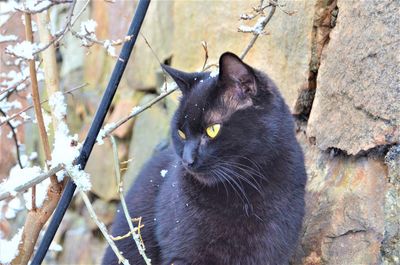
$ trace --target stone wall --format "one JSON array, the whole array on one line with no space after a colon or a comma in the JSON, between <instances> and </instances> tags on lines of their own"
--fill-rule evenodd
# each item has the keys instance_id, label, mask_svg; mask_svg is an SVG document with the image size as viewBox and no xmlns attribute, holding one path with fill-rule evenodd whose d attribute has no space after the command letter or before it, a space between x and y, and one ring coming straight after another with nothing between
<instances>
[{"instance_id":1,"label":"stone wall","mask_svg":"<svg viewBox=\"0 0 400 265\"><path fill-rule=\"evenodd\" d=\"M278 10L267 27L267 35L261 37L246 58L246 62L266 72L275 80L297 120L297 133L304 150L309 178L307 188L307 213L304 223L303 235L293 264L398 264L400 260L400 183L399 179L400 155L400 70L399 63L400 38L399 1L296 0L286 2L284 9L297 12L290 16ZM200 42L207 41L209 50L209 62L215 63L222 52L229 51L240 53L252 36L237 32L239 15L257 5L258 1L215 1L205 4L200 1L154 1L150 6L142 32L158 57L154 56L143 38L139 37L133 56L123 80L122 91L131 95L140 91L150 94L154 92L160 84L158 59L163 62L168 61L175 67L192 71L201 69L204 55ZM130 148L128 157L134 157L126 175L128 184L132 182L135 175L156 146L168 140L168 123L176 102L175 95L136 118L131 135L121 136L130 138ZM109 7L105 4L94 4L92 14L102 14L101 27L109 30L107 34L120 37L125 32L133 6L126 1ZM85 67L85 71L98 86L104 78L93 78L93 72L99 76L109 64L97 64L95 72L91 63ZM146 94L138 103L146 102L155 96ZM105 51L97 51L91 57L103 60L99 54ZM125 24L115 20L117 15Z\"/></svg>"}]
</instances>

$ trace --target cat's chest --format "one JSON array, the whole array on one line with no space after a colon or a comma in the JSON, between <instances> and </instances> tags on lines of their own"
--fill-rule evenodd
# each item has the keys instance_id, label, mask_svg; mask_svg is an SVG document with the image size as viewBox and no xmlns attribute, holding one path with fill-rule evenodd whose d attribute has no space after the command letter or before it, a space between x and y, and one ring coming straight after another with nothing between
<instances>
[{"instance_id":1,"label":"cat's chest","mask_svg":"<svg viewBox=\"0 0 400 265\"><path fill-rule=\"evenodd\" d=\"M261 217L251 211L249 205L247 210L243 202L238 202L232 198L233 194L226 194L226 190L215 190L215 192L220 192L220 194L210 194L203 190L190 189L189 193L178 180L172 178L165 182L157 202L156 219L157 217L157 236L159 243L167 252L179 249L185 252L195 251L204 252L210 248L215 249L223 243L223 245L230 244L230 248L240 250L241 246L239 242L253 242L255 237L263 230L264 222Z\"/></svg>"}]
</instances>

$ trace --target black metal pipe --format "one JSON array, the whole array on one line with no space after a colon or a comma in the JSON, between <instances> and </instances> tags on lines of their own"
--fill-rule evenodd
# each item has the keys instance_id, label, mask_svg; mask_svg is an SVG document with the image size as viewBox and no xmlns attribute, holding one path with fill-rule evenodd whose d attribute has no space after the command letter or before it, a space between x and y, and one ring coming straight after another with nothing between
<instances>
[{"instance_id":1,"label":"black metal pipe","mask_svg":"<svg viewBox=\"0 0 400 265\"><path fill-rule=\"evenodd\" d=\"M150 3L150 0L140 0L136 9L134 16L127 34L127 36L131 36L130 40L125 42L123 46L118 59L116 63L109 82L103 96L88 133L77 161L81 169L84 169L104 120L116 91L136 41L140 29ZM68 207L72 199L76 186L73 181L69 180L55 211L52 219L31 264L41 264Z\"/></svg>"}]
</instances>

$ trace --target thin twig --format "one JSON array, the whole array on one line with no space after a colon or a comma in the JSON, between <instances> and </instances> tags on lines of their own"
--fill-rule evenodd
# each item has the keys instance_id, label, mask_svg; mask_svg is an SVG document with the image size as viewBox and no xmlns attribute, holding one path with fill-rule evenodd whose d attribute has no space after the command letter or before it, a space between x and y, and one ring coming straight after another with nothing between
<instances>
[{"instance_id":1,"label":"thin twig","mask_svg":"<svg viewBox=\"0 0 400 265\"><path fill-rule=\"evenodd\" d=\"M145 225L141 225L137 227L135 227L133 231L130 231L124 235L120 236L115 236L115 237L111 235L110 234L110 238L114 241L119 241L125 239L129 237L135 233L140 229L138 228L143 228L144 226Z\"/></svg>"},{"instance_id":2,"label":"thin twig","mask_svg":"<svg viewBox=\"0 0 400 265\"><path fill-rule=\"evenodd\" d=\"M40 128L41 127L45 128L44 122L40 106L40 99L38 89L38 84L37 80L35 64L35 59L29 61L29 66L31 81L33 101L34 101L36 118L38 123L39 131L41 131ZM25 20L25 28L26 40L33 43L33 35L31 21L31 15L27 13L24 14ZM36 186L32 186L32 211L36 211ZM44 146L49 146L47 134L43 135L40 132L40 136L44 149L47 148ZM46 155L46 160L49 161L49 160Z\"/></svg>"},{"instance_id":3,"label":"thin twig","mask_svg":"<svg viewBox=\"0 0 400 265\"><path fill-rule=\"evenodd\" d=\"M132 118L138 115L158 102L169 95L179 89L178 88L175 84L175 86L171 88L165 92L162 93L157 97L140 107L134 109L128 116L123 118L116 122L115 123L114 125L110 127L104 132L103 139L107 137L115 130L120 126Z\"/></svg>"},{"instance_id":4,"label":"thin twig","mask_svg":"<svg viewBox=\"0 0 400 265\"><path fill-rule=\"evenodd\" d=\"M144 40L146 44L151 51L153 55L161 66L162 63L158 56L154 50L145 36L141 32L139 33ZM167 74L163 68L161 68L162 71L164 75L164 82L165 86L164 89L166 92L167 88L166 86L167 80Z\"/></svg>"},{"instance_id":5,"label":"thin twig","mask_svg":"<svg viewBox=\"0 0 400 265\"><path fill-rule=\"evenodd\" d=\"M42 55L43 61L43 68L45 84L47 94L49 98L56 93L60 91L59 78L58 66L57 66L55 45L50 45L47 49L43 51ZM39 32L40 41L43 42L47 41L51 39L51 34L48 25L50 24L50 20L49 11L46 11L37 15L37 21ZM56 116L54 113L54 109L50 107L51 111L52 119L53 131L56 132L60 122L65 122L65 117L61 118ZM73 5L71 9L73 11ZM74 2L72 5L76 4Z\"/></svg>"},{"instance_id":6,"label":"thin twig","mask_svg":"<svg viewBox=\"0 0 400 265\"><path fill-rule=\"evenodd\" d=\"M21 162L19 146L17 135L15 131L15 129L11 123L12 122L5 120L7 121L4 121L9 127L12 133L13 138L15 143L16 148L17 160L20 167L23 168L22 162ZM6 113L1 109L0 108L0 113L6 117L7 117Z\"/></svg>"},{"instance_id":7,"label":"thin twig","mask_svg":"<svg viewBox=\"0 0 400 265\"><path fill-rule=\"evenodd\" d=\"M52 0L48 2L50 3L49 4L40 8L32 10L28 8L25 6L22 8L21 8L17 6L14 8L17 10L23 12L26 14L36 14L44 11L49 9L50 7L61 4L71 3L73 1L69 0Z\"/></svg>"},{"instance_id":8,"label":"thin twig","mask_svg":"<svg viewBox=\"0 0 400 265\"><path fill-rule=\"evenodd\" d=\"M113 240L111 239L105 226L98 218L86 193L82 191L79 192L88 210L91 217L99 228L103 235L114 252L118 259L118 263L122 262L125 265L129 265L129 261L125 259L118 249Z\"/></svg>"},{"instance_id":9,"label":"thin twig","mask_svg":"<svg viewBox=\"0 0 400 265\"><path fill-rule=\"evenodd\" d=\"M66 21L61 31L57 32L53 38L52 40L42 47L36 50L33 54L35 55L45 50L52 45L58 43L65 35L65 34L69 28L74 24L72 23L71 22L72 18L75 6L76 6L76 1L78 0L73 0L75 1L70 1L71 5L68 12L66 17Z\"/></svg>"},{"instance_id":10,"label":"thin twig","mask_svg":"<svg viewBox=\"0 0 400 265\"><path fill-rule=\"evenodd\" d=\"M16 194L14 193L18 193L23 192L28 189L35 185L52 176L64 168L64 167L65 166L60 164L55 167L50 169L48 172L41 174L30 180L16 187L12 192L8 191L7 191L0 193L0 201L6 199L10 197L14 197Z\"/></svg>"},{"instance_id":11,"label":"thin twig","mask_svg":"<svg viewBox=\"0 0 400 265\"><path fill-rule=\"evenodd\" d=\"M202 71L204 72L208 70L213 67L219 68L218 67L220 66L218 64L214 63L215 64L210 64L206 66L205 67Z\"/></svg>"},{"instance_id":12,"label":"thin twig","mask_svg":"<svg viewBox=\"0 0 400 265\"><path fill-rule=\"evenodd\" d=\"M271 5L271 8L267 18L261 23L260 28L259 30L253 32L254 35L253 36L249 43L240 56L241 59L245 59L244 58L255 43L257 39L267 24L268 24L272 17L275 12L277 4L274 2L270 1ZM261 8L263 0L260 4Z\"/></svg>"},{"instance_id":13,"label":"thin twig","mask_svg":"<svg viewBox=\"0 0 400 265\"><path fill-rule=\"evenodd\" d=\"M141 33L139 33L144 40L146 44L149 48L151 51L153 55L161 66L162 63L161 60L159 58L152 47L147 39L144 35L144 34L140 32Z\"/></svg>"},{"instance_id":14,"label":"thin twig","mask_svg":"<svg viewBox=\"0 0 400 265\"><path fill-rule=\"evenodd\" d=\"M30 73L32 88L32 95L34 106L35 113L40 135L41 140L44 151L46 161L51 161L51 152L47 133L45 128L42 111L40 103L40 97L38 87L37 77L36 73L35 60L29 60L29 65ZM31 21L31 14L24 14L25 18L25 27L26 37L27 41L33 42L33 37ZM59 184L58 183L56 176L52 176L51 179L53 185ZM32 194L34 195L34 187L32 187ZM32 211L37 208L32 206ZM33 205L35 200L32 200Z\"/></svg>"},{"instance_id":15,"label":"thin twig","mask_svg":"<svg viewBox=\"0 0 400 265\"><path fill-rule=\"evenodd\" d=\"M108 44L112 46L117 46L122 45L122 44L131 40L132 36L127 36L123 39L111 40L99 40L95 37L97 36L91 36L91 35L88 31L86 35L83 35L75 31L70 28L69 30L73 36L83 41L86 41L86 43L82 43L82 46L86 47L90 47L94 44L96 44L105 47L107 41L111 42Z\"/></svg>"},{"instance_id":16,"label":"thin twig","mask_svg":"<svg viewBox=\"0 0 400 265\"><path fill-rule=\"evenodd\" d=\"M29 79L29 75L26 76L22 79L16 83L12 86L8 87L7 88L0 91L0 95L1 95L7 92L11 92L16 89L17 89L18 85L19 86Z\"/></svg>"},{"instance_id":17,"label":"thin twig","mask_svg":"<svg viewBox=\"0 0 400 265\"><path fill-rule=\"evenodd\" d=\"M204 71L206 67L207 62L209 57L208 52L208 45L206 41L202 41L202 46L204 50L205 54L204 53L205 58L204 59L204 63L202 69L202 71Z\"/></svg>"},{"instance_id":18,"label":"thin twig","mask_svg":"<svg viewBox=\"0 0 400 265\"><path fill-rule=\"evenodd\" d=\"M8 118L0 122L0 127L9 121L14 119L23 113L34 107L33 105L29 105L20 111L14 114ZM63 95L68 94L70 94L76 90L77 90L86 86L88 84L86 83L73 88L64 92L63 91ZM49 99L47 99L40 102L41 105L47 102L48 102Z\"/></svg>"},{"instance_id":19,"label":"thin twig","mask_svg":"<svg viewBox=\"0 0 400 265\"><path fill-rule=\"evenodd\" d=\"M123 191L123 180L120 173L119 161L118 154L117 145L114 137L112 135L110 138L112 144L113 152L114 164L115 174L117 179L118 187L118 192L120 197L122 208L129 226L130 230L132 234L132 237L135 242L139 252L142 256L146 264L149 265L151 264L151 260L149 259L145 253L145 246L141 237L140 232L140 222L136 232L132 222L132 219L129 213L126 202L124 198Z\"/></svg>"},{"instance_id":20,"label":"thin twig","mask_svg":"<svg viewBox=\"0 0 400 265\"><path fill-rule=\"evenodd\" d=\"M30 76L28 75L25 76L25 77L18 82L12 86L0 91L0 95L6 93L8 94L4 97L0 99L0 101L8 97L8 95L18 88L18 86L22 84L28 80ZM40 60L36 68L36 71L38 71L42 62L42 60ZM23 71L20 66L20 70L22 74L23 72ZM26 86L27 86L31 83L27 83Z\"/></svg>"}]
</instances>

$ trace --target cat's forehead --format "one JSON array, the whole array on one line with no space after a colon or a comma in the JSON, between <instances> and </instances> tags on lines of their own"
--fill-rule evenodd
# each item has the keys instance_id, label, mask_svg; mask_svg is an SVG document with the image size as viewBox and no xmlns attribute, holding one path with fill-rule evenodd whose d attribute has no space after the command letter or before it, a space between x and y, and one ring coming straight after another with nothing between
<instances>
[{"instance_id":1,"label":"cat's forehead","mask_svg":"<svg viewBox=\"0 0 400 265\"><path fill-rule=\"evenodd\" d=\"M193 129L195 129L200 126L204 125L204 121L205 113L210 109L213 104L213 96L215 93L216 85L216 81L212 79L208 78L209 79L198 79L198 83L193 87L189 95L184 95L184 99L181 103L181 122L187 125Z\"/></svg>"},{"instance_id":2,"label":"cat's forehead","mask_svg":"<svg viewBox=\"0 0 400 265\"><path fill-rule=\"evenodd\" d=\"M203 126L208 126L213 124L226 122L235 111L246 108L252 105L251 99L247 100L238 101L235 97L231 90L225 90L218 86L215 80L204 80L202 85L202 83L195 87L187 97L182 108L181 123L193 130L201 130Z\"/></svg>"}]
</instances>

